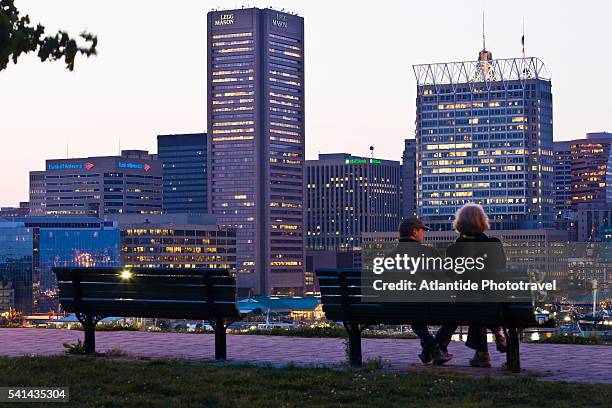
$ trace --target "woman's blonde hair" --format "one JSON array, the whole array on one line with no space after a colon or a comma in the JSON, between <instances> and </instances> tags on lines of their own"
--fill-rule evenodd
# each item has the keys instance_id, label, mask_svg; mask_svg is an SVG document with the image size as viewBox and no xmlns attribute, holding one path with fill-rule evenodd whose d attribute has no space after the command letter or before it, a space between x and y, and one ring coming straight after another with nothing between
<instances>
[{"instance_id":1,"label":"woman's blonde hair","mask_svg":"<svg viewBox=\"0 0 612 408\"><path fill-rule=\"evenodd\" d=\"M483 209L480 205L473 203L468 203L462 207L456 212L455 219L453 223L453 228L459 233L463 235L474 236L482 233L490 229L489 221L488 217Z\"/></svg>"}]
</instances>

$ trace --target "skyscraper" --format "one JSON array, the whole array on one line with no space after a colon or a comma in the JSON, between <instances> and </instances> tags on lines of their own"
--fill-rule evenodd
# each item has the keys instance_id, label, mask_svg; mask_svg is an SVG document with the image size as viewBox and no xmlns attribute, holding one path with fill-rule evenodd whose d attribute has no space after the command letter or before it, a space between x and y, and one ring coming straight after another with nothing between
<instances>
[{"instance_id":1,"label":"skyscraper","mask_svg":"<svg viewBox=\"0 0 612 408\"><path fill-rule=\"evenodd\" d=\"M207 161L207 133L160 135L156 138L158 142L158 158L163 164L163 213L197 213L202 214L208 212Z\"/></svg>"},{"instance_id":2,"label":"skyscraper","mask_svg":"<svg viewBox=\"0 0 612 408\"><path fill-rule=\"evenodd\" d=\"M416 139L405 139L405 147L403 152L401 170L401 217L404 218L416 215Z\"/></svg>"},{"instance_id":3,"label":"skyscraper","mask_svg":"<svg viewBox=\"0 0 612 408\"><path fill-rule=\"evenodd\" d=\"M306 215L308 236L307 240L309 249L353 250L361 248L361 235L366 232L378 232L397 231L400 220L400 163L396 161L383 160L371 158L356 157L346 153L320 154L319 159L306 161L307 183Z\"/></svg>"},{"instance_id":4,"label":"skyscraper","mask_svg":"<svg viewBox=\"0 0 612 408\"><path fill-rule=\"evenodd\" d=\"M269 9L250 8L208 12L208 28L207 89L208 97L209 211L217 216L219 224L237 228L237 285L240 294L300 294L304 285L303 175L304 171L304 51L303 18L290 14Z\"/></svg>"},{"instance_id":5,"label":"skyscraper","mask_svg":"<svg viewBox=\"0 0 612 408\"><path fill-rule=\"evenodd\" d=\"M571 220L575 218L571 213L571 203L572 155L571 148L572 142L568 141L559 141L554 143L554 161L555 193L554 192L555 202L555 220L557 229L567 229Z\"/></svg>"},{"instance_id":6,"label":"skyscraper","mask_svg":"<svg viewBox=\"0 0 612 408\"><path fill-rule=\"evenodd\" d=\"M417 82L417 107L416 130L417 156L417 200L418 214L428 219L436 229L449 229L451 220L457 209L467 202L480 202L491 218L493 228L504 229L553 227L554 222L553 135L551 83L542 60L534 58L493 59L492 53L483 48L477 61L454 62L418 65L413 67Z\"/></svg>"}]
</instances>

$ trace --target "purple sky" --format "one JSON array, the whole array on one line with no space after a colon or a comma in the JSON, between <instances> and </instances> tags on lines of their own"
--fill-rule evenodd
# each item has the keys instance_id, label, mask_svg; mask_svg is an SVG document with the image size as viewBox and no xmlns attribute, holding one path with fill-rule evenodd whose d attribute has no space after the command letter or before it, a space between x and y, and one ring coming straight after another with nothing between
<instances>
[{"instance_id":1,"label":"purple sky","mask_svg":"<svg viewBox=\"0 0 612 408\"><path fill-rule=\"evenodd\" d=\"M249 6L284 8L304 16L306 36L306 134L307 158L315 158L318 152L345 152L367 156L373 143L377 157L400 160L404 138L414 136L415 84L411 64L475 59L481 46L481 12L486 11L487 46L496 58L519 57L522 22L525 18L527 55L542 58L551 73L553 83L555 140L578 138L591 131L612 130L612 91L610 46L612 1L573 2L535 1L492 2L478 1L322 1L249 1ZM79 59L72 74L59 63L41 63L29 55L0 73L0 135L4 155L0 163L0 206L11 206L28 199L28 170L44 169L44 159L65 157L67 144L70 157L116 154L120 147L156 151L156 134L205 131L205 13L214 8L236 8L247 2L182 0L178 2L152 0L100 1L55 0L51 1L17 0L15 4L35 22L45 23L49 32L62 28L75 35L85 28L99 36L99 56L87 60Z\"/></svg>"}]
</instances>

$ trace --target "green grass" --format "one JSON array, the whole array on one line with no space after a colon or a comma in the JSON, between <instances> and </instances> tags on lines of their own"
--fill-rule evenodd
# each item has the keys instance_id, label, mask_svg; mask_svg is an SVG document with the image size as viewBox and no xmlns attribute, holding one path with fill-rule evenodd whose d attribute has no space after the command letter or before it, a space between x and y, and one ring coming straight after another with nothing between
<instances>
[{"instance_id":1,"label":"green grass","mask_svg":"<svg viewBox=\"0 0 612 408\"><path fill-rule=\"evenodd\" d=\"M70 406L96 406L113 407L136 406L148 407L187 406L242 407L318 406L336 407L342 404L363 407L385 406L490 407L539 406L572 407L605 407L612 399L612 386L569 383L540 382L531 377L512 379L473 378L463 375L439 373L443 370L397 372L385 370L370 370L354 371L347 369L299 368L293 367L281 368L228 365L167 360L145 360L113 359L100 357L58 356L54 357L36 357L0 358L0 385L5 386L70 386Z\"/></svg>"}]
</instances>

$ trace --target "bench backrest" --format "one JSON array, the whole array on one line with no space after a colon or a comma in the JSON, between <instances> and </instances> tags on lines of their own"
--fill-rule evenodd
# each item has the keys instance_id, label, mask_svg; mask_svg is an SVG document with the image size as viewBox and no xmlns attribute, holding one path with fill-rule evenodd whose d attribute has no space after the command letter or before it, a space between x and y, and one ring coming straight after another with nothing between
<instances>
[{"instance_id":1,"label":"bench backrest","mask_svg":"<svg viewBox=\"0 0 612 408\"><path fill-rule=\"evenodd\" d=\"M333 269L324 268L316 270L321 294L321 300L327 319L337 321L353 321L365 324L403 324L418 323L441 324L462 324L480 323L484 325L493 324L498 324L503 321L519 326L537 326L532 302L494 303L479 302L475 303L463 302L449 303L407 302L380 302L375 299L366 299L366 295L362 294L362 289L371 282L362 281L361 270L357 269Z\"/></svg>"},{"instance_id":2,"label":"bench backrest","mask_svg":"<svg viewBox=\"0 0 612 408\"><path fill-rule=\"evenodd\" d=\"M202 320L211 317L236 317L238 313L236 305L236 280L226 270L220 269L145 268L101 268L62 267L53 269L57 277L59 292L59 301L66 312L82 312L105 316L132 317L185 318Z\"/></svg>"}]
</instances>

